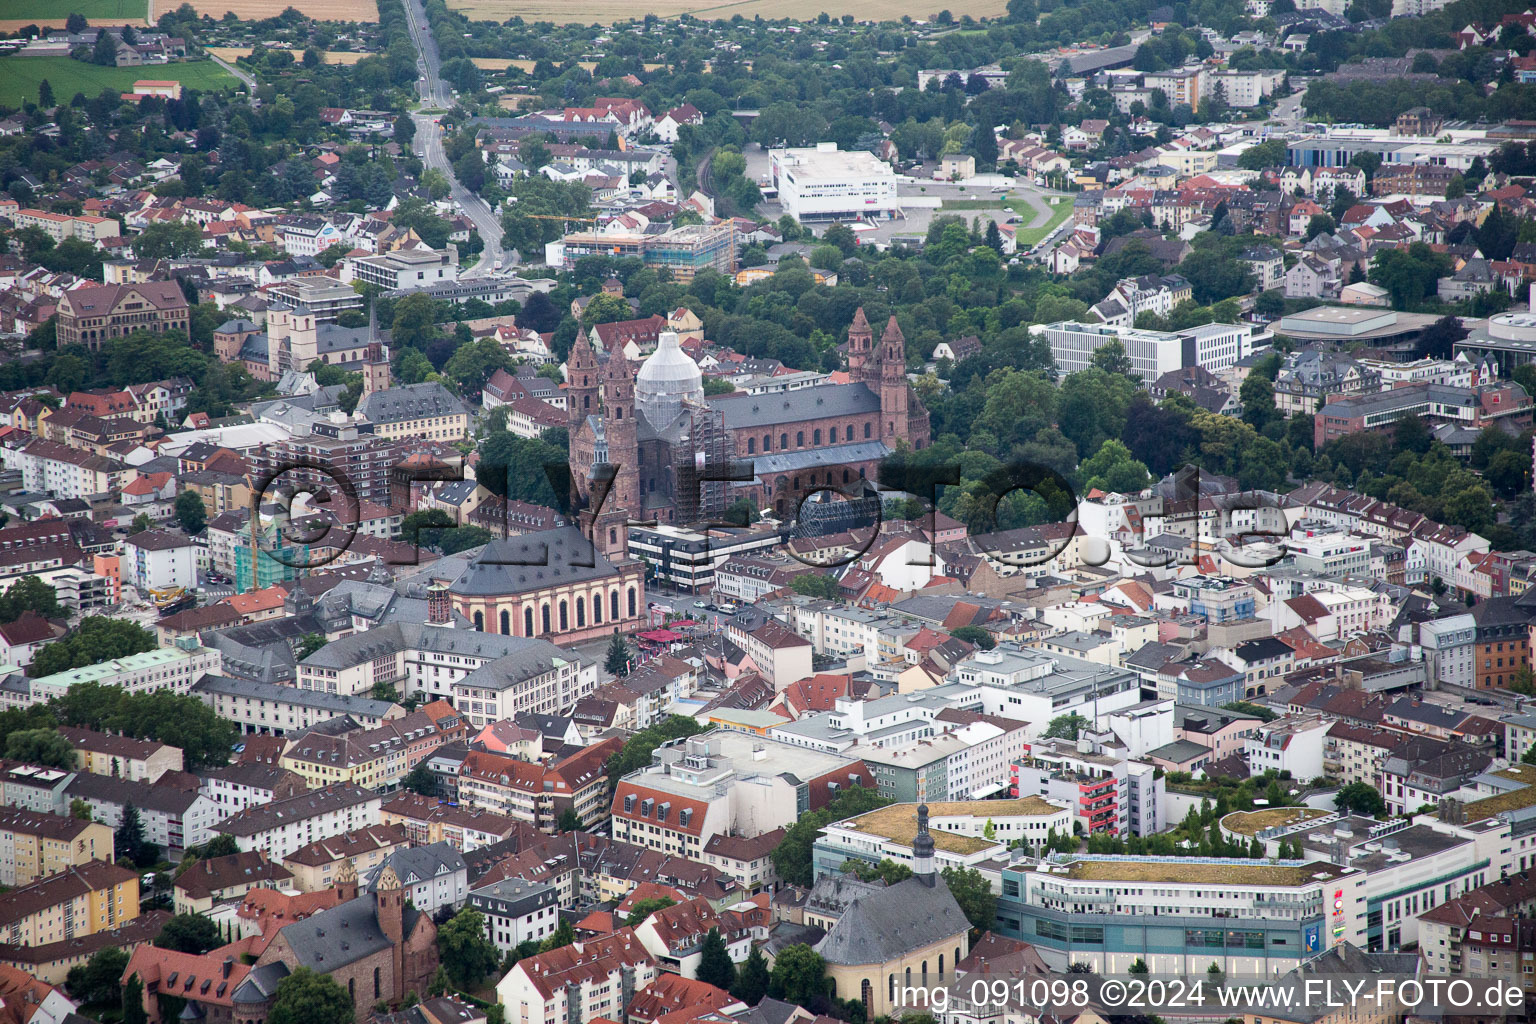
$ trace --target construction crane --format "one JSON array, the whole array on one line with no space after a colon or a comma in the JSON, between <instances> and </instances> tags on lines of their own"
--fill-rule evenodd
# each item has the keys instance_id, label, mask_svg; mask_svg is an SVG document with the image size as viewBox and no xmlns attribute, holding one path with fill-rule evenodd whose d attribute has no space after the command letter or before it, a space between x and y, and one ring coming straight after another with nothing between
<instances>
[{"instance_id":1,"label":"construction crane","mask_svg":"<svg viewBox=\"0 0 1536 1024\"><path fill-rule=\"evenodd\" d=\"M530 219L543 219L565 221L573 221L591 223L599 223L597 218L558 215L550 215L524 214L522 215Z\"/></svg>"}]
</instances>

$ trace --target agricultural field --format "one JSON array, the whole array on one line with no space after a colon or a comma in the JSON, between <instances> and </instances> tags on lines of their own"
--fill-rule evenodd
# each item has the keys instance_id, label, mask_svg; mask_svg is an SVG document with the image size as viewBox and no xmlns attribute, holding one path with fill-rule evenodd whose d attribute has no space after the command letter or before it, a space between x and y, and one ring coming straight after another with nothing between
<instances>
[{"instance_id":1,"label":"agricultural field","mask_svg":"<svg viewBox=\"0 0 1536 1024\"><path fill-rule=\"evenodd\" d=\"M149 0L72 0L65 4L43 0L5 0L0 6L0 13L7 23L14 21L20 24L56 24L62 26L70 13L80 13L97 24L143 23L148 16Z\"/></svg>"},{"instance_id":2,"label":"agricultural field","mask_svg":"<svg viewBox=\"0 0 1536 1024\"><path fill-rule=\"evenodd\" d=\"M907 14L916 19L927 19L946 6L943 0L895 0L886 4L871 0L725 0L653 0L643 11L665 18L688 14L705 19L728 19L738 14L747 19L756 17L813 20L824 11L836 18L848 13L861 20L896 20ZM557 23L609 23L638 17L634 4L610 0L579 3L572 0L449 0L449 8L463 12L472 19L504 21L518 15L529 21L547 21ZM962 12L977 18L997 17L1006 13L1006 0L982 0L964 7Z\"/></svg>"},{"instance_id":3,"label":"agricultural field","mask_svg":"<svg viewBox=\"0 0 1536 1024\"><path fill-rule=\"evenodd\" d=\"M291 7L316 20L367 22L377 21L377 8L373 0L188 0L197 12L219 19L227 12L233 12L238 19L251 21L274 17Z\"/></svg>"},{"instance_id":4,"label":"agricultural field","mask_svg":"<svg viewBox=\"0 0 1536 1024\"><path fill-rule=\"evenodd\" d=\"M371 55L365 52L339 51L324 51L322 55L323 63L334 65L352 65ZM207 53L233 64L237 59L248 56L252 50L250 46L242 47L207 47ZM291 49L290 52L296 61L302 60L304 51L299 49Z\"/></svg>"},{"instance_id":5,"label":"agricultural field","mask_svg":"<svg viewBox=\"0 0 1536 1024\"><path fill-rule=\"evenodd\" d=\"M104 89L127 92L134 82L143 79L178 80L187 88L210 91L237 84L234 78L212 61L194 61L124 68L108 68L64 57L45 57L31 58L9 57L0 61L0 104L18 108L26 101L37 101L39 83L47 79L57 101L67 103L77 92L93 98Z\"/></svg>"}]
</instances>

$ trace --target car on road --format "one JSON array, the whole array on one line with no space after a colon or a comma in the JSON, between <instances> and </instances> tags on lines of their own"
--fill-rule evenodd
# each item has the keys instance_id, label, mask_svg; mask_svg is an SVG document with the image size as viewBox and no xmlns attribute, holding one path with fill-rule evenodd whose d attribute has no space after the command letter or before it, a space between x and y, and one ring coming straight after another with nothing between
<instances>
[{"instance_id":1,"label":"car on road","mask_svg":"<svg viewBox=\"0 0 1536 1024\"><path fill-rule=\"evenodd\" d=\"M991 189L992 193L1007 193L1011 189L1007 186L998 186Z\"/></svg>"},{"instance_id":2,"label":"car on road","mask_svg":"<svg viewBox=\"0 0 1536 1024\"><path fill-rule=\"evenodd\" d=\"M693 607L700 609L707 609L708 605L704 601L700 600L693 601Z\"/></svg>"}]
</instances>

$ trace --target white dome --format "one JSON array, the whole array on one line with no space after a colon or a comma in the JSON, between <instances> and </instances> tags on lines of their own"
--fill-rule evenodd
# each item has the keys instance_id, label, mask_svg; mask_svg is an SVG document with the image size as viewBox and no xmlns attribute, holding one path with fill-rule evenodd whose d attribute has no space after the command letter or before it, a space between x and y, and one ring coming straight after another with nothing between
<instances>
[{"instance_id":1,"label":"white dome","mask_svg":"<svg viewBox=\"0 0 1536 1024\"><path fill-rule=\"evenodd\" d=\"M704 399L701 371L696 363L680 348L678 336L673 330L660 333L657 350L644 361L637 375L635 393L636 404L655 428L662 428L678 415L685 400L702 403Z\"/></svg>"}]
</instances>

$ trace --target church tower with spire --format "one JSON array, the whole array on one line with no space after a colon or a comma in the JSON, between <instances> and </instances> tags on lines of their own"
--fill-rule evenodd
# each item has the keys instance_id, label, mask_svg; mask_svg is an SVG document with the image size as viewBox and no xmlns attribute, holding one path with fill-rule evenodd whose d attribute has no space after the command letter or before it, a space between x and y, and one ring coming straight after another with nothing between
<instances>
[{"instance_id":1,"label":"church tower with spire","mask_svg":"<svg viewBox=\"0 0 1536 1024\"><path fill-rule=\"evenodd\" d=\"M850 382L857 383L869 381L872 372L871 362L873 355L873 333L862 307L858 307L848 331L848 361Z\"/></svg>"},{"instance_id":2,"label":"church tower with spire","mask_svg":"<svg viewBox=\"0 0 1536 1024\"><path fill-rule=\"evenodd\" d=\"M879 396L886 443L893 444L896 439L911 440L909 400L909 385L906 375L906 360L905 339L893 314L882 334L879 357Z\"/></svg>"},{"instance_id":3,"label":"church tower with spire","mask_svg":"<svg viewBox=\"0 0 1536 1024\"><path fill-rule=\"evenodd\" d=\"M593 349L585 333L581 331L573 343L567 364L567 393L569 426L572 432L584 421L585 417L597 411L599 390L598 363Z\"/></svg>"},{"instance_id":4,"label":"church tower with spire","mask_svg":"<svg viewBox=\"0 0 1536 1024\"><path fill-rule=\"evenodd\" d=\"M937 877L934 854L935 847L928 825L929 809L926 804L920 804L917 810L917 832L913 842L913 876L927 888L935 887Z\"/></svg>"}]
</instances>

